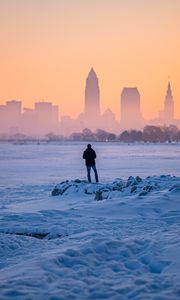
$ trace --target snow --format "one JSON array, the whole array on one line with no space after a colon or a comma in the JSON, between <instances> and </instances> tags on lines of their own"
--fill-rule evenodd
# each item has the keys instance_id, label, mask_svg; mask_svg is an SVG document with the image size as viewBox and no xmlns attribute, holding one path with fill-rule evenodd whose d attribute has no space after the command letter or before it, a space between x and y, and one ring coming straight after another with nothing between
<instances>
[{"instance_id":1,"label":"snow","mask_svg":"<svg viewBox=\"0 0 180 300\"><path fill-rule=\"evenodd\" d=\"M101 158L96 160L101 182L89 184L86 180L85 168L80 156L86 144L78 143L63 143L51 145L21 145L0 144L0 162L1 166L0 187L0 299L107 299L148 299L159 300L180 299L180 172L179 163L180 145L132 145L110 144L102 143L93 145ZM55 188L57 196L51 195Z\"/></svg>"}]
</instances>

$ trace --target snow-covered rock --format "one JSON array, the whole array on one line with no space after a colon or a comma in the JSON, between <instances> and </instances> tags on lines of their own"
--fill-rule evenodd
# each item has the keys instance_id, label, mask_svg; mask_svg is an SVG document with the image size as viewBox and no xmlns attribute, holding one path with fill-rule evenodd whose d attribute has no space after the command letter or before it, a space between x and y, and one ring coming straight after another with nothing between
<instances>
[{"instance_id":1,"label":"snow-covered rock","mask_svg":"<svg viewBox=\"0 0 180 300\"><path fill-rule=\"evenodd\" d=\"M167 175L162 175L160 176L148 176L147 178L143 179L138 176L135 177L131 176L126 180L118 179L111 183L102 183L92 184L85 181L82 181L78 179L73 181L64 181L54 187L52 191L52 196L65 195L67 196L75 194L81 195L85 194L90 195L95 195L95 200L99 200L111 198L115 198L125 196L145 196L149 193L156 192L166 193L170 192L174 190L178 193L180 186L180 180L178 177Z\"/></svg>"}]
</instances>

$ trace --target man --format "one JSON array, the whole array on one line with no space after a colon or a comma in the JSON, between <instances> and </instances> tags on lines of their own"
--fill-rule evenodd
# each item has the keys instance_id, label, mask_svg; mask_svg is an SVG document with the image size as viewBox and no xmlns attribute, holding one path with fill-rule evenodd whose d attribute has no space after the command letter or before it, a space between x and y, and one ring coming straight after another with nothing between
<instances>
[{"instance_id":1,"label":"man","mask_svg":"<svg viewBox=\"0 0 180 300\"><path fill-rule=\"evenodd\" d=\"M86 149L83 154L83 159L85 159L85 163L87 168L87 173L88 181L91 182L91 177L90 173L91 169L92 168L95 174L95 178L97 183L98 181L98 176L95 163L96 153L96 152L92 149L91 144L88 144Z\"/></svg>"}]
</instances>

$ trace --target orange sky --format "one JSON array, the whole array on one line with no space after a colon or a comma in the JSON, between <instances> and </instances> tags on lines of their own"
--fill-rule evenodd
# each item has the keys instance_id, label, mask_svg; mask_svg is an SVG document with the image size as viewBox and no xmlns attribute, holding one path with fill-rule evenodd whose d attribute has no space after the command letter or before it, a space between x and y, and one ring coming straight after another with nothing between
<instances>
[{"instance_id":1,"label":"orange sky","mask_svg":"<svg viewBox=\"0 0 180 300\"><path fill-rule=\"evenodd\" d=\"M137 86L141 94L142 111L145 118L154 118L162 108L167 87L168 77L171 81L175 103L175 116L180 118L180 11L180 0L28 0L0 0L0 103L4 104L6 100L15 99L22 100L24 107L33 107L34 101L47 100L59 105L61 115L67 114L75 117L83 110L85 81L89 69L93 66L99 79L101 95L101 108L103 112L108 106L116 113L117 119L119 115L120 92L124 86Z\"/></svg>"}]
</instances>

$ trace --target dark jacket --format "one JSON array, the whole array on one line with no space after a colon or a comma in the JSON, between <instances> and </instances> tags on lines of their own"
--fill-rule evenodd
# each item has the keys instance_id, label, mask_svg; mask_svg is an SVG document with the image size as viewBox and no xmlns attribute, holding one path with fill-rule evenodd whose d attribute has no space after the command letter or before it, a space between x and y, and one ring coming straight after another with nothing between
<instances>
[{"instance_id":1,"label":"dark jacket","mask_svg":"<svg viewBox=\"0 0 180 300\"><path fill-rule=\"evenodd\" d=\"M95 164L96 153L92 148L88 148L84 151L83 155L83 159L85 159L85 162L86 166L94 166Z\"/></svg>"}]
</instances>

